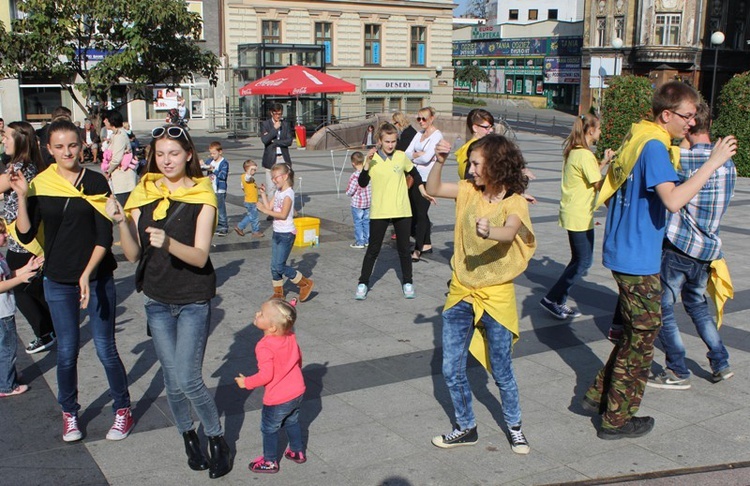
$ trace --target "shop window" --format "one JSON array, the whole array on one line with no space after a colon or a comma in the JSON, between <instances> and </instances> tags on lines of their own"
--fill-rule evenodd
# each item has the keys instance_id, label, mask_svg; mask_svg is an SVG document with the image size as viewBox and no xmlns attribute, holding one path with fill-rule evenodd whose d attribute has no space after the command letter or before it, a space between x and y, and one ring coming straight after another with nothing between
<instances>
[{"instance_id":1,"label":"shop window","mask_svg":"<svg viewBox=\"0 0 750 486\"><path fill-rule=\"evenodd\" d=\"M415 27L411 27L411 66L424 66L426 63L425 59L426 57L426 27L419 26Z\"/></svg>"},{"instance_id":2,"label":"shop window","mask_svg":"<svg viewBox=\"0 0 750 486\"><path fill-rule=\"evenodd\" d=\"M518 9L510 9L509 12L508 19L512 21L517 21L519 16L519 12Z\"/></svg>"},{"instance_id":3,"label":"shop window","mask_svg":"<svg viewBox=\"0 0 750 486\"><path fill-rule=\"evenodd\" d=\"M60 87L22 87L21 92L24 117L27 122L41 122L51 120L51 114L54 109L62 105L62 91Z\"/></svg>"},{"instance_id":4,"label":"shop window","mask_svg":"<svg viewBox=\"0 0 750 486\"><path fill-rule=\"evenodd\" d=\"M550 20L557 20L558 18L558 9L548 9L548 14L547 18Z\"/></svg>"},{"instance_id":5,"label":"shop window","mask_svg":"<svg viewBox=\"0 0 750 486\"><path fill-rule=\"evenodd\" d=\"M538 20L538 9L529 9L528 12L528 20Z\"/></svg>"},{"instance_id":6,"label":"shop window","mask_svg":"<svg viewBox=\"0 0 750 486\"><path fill-rule=\"evenodd\" d=\"M388 104L388 111L393 112L400 111L401 109L401 98L390 98Z\"/></svg>"},{"instance_id":7,"label":"shop window","mask_svg":"<svg viewBox=\"0 0 750 486\"><path fill-rule=\"evenodd\" d=\"M416 114L424 105L424 100L421 98L406 98L405 112L408 114Z\"/></svg>"},{"instance_id":8,"label":"shop window","mask_svg":"<svg viewBox=\"0 0 750 486\"><path fill-rule=\"evenodd\" d=\"M656 17L654 41L654 45L672 46L679 45L681 14L657 14Z\"/></svg>"},{"instance_id":9,"label":"shop window","mask_svg":"<svg viewBox=\"0 0 750 486\"><path fill-rule=\"evenodd\" d=\"M315 45L325 45L325 64L332 64L333 40L333 24L328 22L315 22Z\"/></svg>"},{"instance_id":10,"label":"shop window","mask_svg":"<svg viewBox=\"0 0 750 486\"><path fill-rule=\"evenodd\" d=\"M366 104L365 108L366 112L366 115L369 115L377 113L384 113L385 99L383 98L366 98Z\"/></svg>"},{"instance_id":11,"label":"shop window","mask_svg":"<svg viewBox=\"0 0 750 486\"><path fill-rule=\"evenodd\" d=\"M381 65L381 26L377 24L365 24L364 49L364 65Z\"/></svg>"}]
</instances>

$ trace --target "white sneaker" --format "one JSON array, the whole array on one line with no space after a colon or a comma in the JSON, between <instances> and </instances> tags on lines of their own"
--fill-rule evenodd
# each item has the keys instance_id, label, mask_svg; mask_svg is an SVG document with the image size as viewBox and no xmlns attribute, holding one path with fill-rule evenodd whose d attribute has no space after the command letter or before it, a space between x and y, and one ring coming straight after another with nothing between
<instances>
[{"instance_id":1,"label":"white sneaker","mask_svg":"<svg viewBox=\"0 0 750 486\"><path fill-rule=\"evenodd\" d=\"M408 299L413 299L417 296L416 295L413 285L410 283L405 283L407 284L403 284L403 293L405 298Z\"/></svg>"},{"instance_id":2,"label":"white sneaker","mask_svg":"<svg viewBox=\"0 0 750 486\"><path fill-rule=\"evenodd\" d=\"M355 295L355 299L358 300L365 300L367 296L368 290L368 288L366 284L361 283L357 287Z\"/></svg>"}]
</instances>

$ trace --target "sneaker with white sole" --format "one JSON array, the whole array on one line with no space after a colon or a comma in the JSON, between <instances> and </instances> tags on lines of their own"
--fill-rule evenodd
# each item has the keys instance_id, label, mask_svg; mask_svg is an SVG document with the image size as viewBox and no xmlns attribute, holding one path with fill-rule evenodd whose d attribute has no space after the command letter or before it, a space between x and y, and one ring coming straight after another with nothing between
<instances>
[{"instance_id":1,"label":"sneaker with white sole","mask_svg":"<svg viewBox=\"0 0 750 486\"><path fill-rule=\"evenodd\" d=\"M666 369L665 371L648 379L647 386L654 388L680 390L688 390L691 386L689 376L685 378L681 378L675 374L672 370Z\"/></svg>"},{"instance_id":2,"label":"sneaker with white sole","mask_svg":"<svg viewBox=\"0 0 750 486\"><path fill-rule=\"evenodd\" d=\"M407 284L403 284L402 290L403 290L404 297L407 299L413 299L417 296L414 289L413 284L409 283L405 283Z\"/></svg>"},{"instance_id":3,"label":"sneaker with white sole","mask_svg":"<svg viewBox=\"0 0 750 486\"><path fill-rule=\"evenodd\" d=\"M526 438L521 429L521 425L517 425L509 428L509 434L511 443L512 451L517 454L522 454L524 455L530 453L530 447L528 442Z\"/></svg>"},{"instance_id":4,"label":"sneaker with white sole","mask_svg":"<svg viewBox=\"0 0 750 486\"><path fill-rule=\"evenodd\" d=\"M135 423L131 413L131 409L129 408L123 408L116 411L113 425L107 434L105 439L116 441L125 439L129 434L134 426Z\"/></svg>"},{"instance_id":5,"label":"sneaker with white sole","mask_svg":"<svg viewBox=\"0 0 750 486\"><path fill-rule=\"evenodd\" d=\"M358 284L355 294L355 299L358 300L365 300L367 296L368 290L368 288L366 284L360 283L362 284Z\"/></svg>"},{"instance_id":6,"label":"sneaker with white sole","mask_svg":"<svg viewBox=\"0 0 750 486\"><path fill-rule=\"evenodd\" d=\"M62 437L65 442L72 442L77 441L82 439L82 433L78 426L77 415L65 412L63 412L63 435Z\"/></svg>"},{"instance_id":7,"label":"sneaker with white sole","mask_svg":"<svg viewBox=\"0 0 750 486\"><path fill-rule=\"evenodd\" d=\"M459 425L455 425L454 430L449 434L437 436L432 439L432 444L440 448L452 448L460 446L464 446L475 445L478 440L477 426L465 430L461 430Z\"/></svg>"},{"instance_id":8,"label":"sneaker with white sole","mask_svg":"<svg viewBox=\"0 0 750 486\"><path fill-rule=\"evenodd\" d=\"M45 351L51 348L55 344L56 340L54 333L50 333L45 336L37 338L30 342L28 346L24 349L27 354L34 354L40 352Z\"/></svg>"},{"instance_id":9,"label":"sneaker with white sole","mask_svg":"<svg viewBox=\"0 0 750 486\"><path fill-rule=\"evenodd\" d=\"M355 243L350 244L349 247L355 249L364 249L366 245L355 242Z\"/></svg>"},{"instance_id":10,"label":"sneaker with white sole","mask_svg":"<svg viewBox=\"0 0 750 486\"><path fill-rule=\"evenodd\" d=\"M540 302L541 307L546 310L556 318L560 320L566 320L569 316L561 307L560 305L549 300L545 296Z\"/></svg>"},{"instance_id":11,"label":"sneaker with white sole","mask_svg":"<svg viewBox=\"0 0 750 486\"><path fill-rule=\"evenodd\" d=\"M722 381L727 380L734 376L734 372L728 367L724 369L717 372L712 373L711 379L713 383L718 383Z\"/></svg>"},{"instance_id":12,"label":"sneaker with white sole","mask_svg":"<svg viewBox=\"0 0 750 486\"><path fill-rule=\"evenodd\" d=\"M565 304L559 304L560 309L570 317L576 318L582 316L582 313L570 307Z\"/></svg>"}]
</instances>

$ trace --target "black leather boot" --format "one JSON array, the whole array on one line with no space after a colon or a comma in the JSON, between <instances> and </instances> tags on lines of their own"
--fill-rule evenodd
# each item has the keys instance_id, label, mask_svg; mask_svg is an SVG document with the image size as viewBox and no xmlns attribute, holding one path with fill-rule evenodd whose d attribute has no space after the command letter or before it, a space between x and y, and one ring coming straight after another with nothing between
<instances>
[{"instance_id":1,"label":"black leather boot","mask_svg":"<svg viewBox=\"0 0 750 486\"><path fill-rule=\"evenodd\" d=\"M209 463L201 449L199 438L195 430L191 430L182 434L185 444L185 448L188 459L188 465L192 470L201 471L209 468Z\"/></svg>"},{"instance_id":2,"label":"black leather boot","mask_svg":"<svg viewBox=\"0 0 750 486\"><path fill-rule=\"evenodd\" d=\"M210 464L209 477L213 479L221 477L229 473L232 469L232 462L231 451L223 436L219 436L209 437L209 446Z\"/></svg>"}]
</instances>

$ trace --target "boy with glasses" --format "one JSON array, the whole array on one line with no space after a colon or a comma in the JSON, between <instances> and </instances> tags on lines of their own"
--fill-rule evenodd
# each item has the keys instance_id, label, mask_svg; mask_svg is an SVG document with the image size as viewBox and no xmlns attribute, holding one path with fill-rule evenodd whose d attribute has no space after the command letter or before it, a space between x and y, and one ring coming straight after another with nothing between
<instances>
[{"instance_id":1,"label":"boy with glasses","mask_svg":"<svg viewBox=\"0 0 750 486\"><path fill-rule=\"evenodd\" d=\"M644 120L633 125L609 170L598 200L607 202L608 208L603 247L603 265L611 270L619 291L619 305L623 323L623 336L617 343L608 360L583 398L583 407L586 411L603 413L602 424L597 436L606 440L640 437L650 432L654 425L653 417L634 417L640 405L654 353L654 341L661 326L661 284L660 277L662 246L666 224L666 210L674 213L686 205L709 179L713 172L724 164L736 151L736 140L732 135L718 141L708 161L689 178L680 184L675 168L679 163L679 147L671 147L671 140L684 138L695 123L694 119L700 95L687 84L675 81L664 84L654 94L652 101L653 121Z\"/></svg>"}]
</instances>

